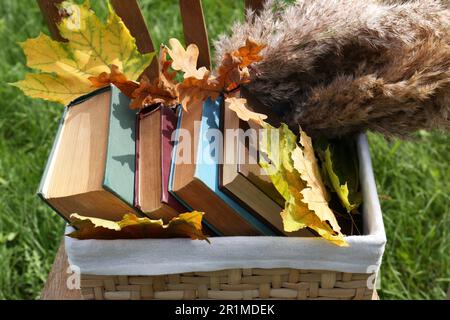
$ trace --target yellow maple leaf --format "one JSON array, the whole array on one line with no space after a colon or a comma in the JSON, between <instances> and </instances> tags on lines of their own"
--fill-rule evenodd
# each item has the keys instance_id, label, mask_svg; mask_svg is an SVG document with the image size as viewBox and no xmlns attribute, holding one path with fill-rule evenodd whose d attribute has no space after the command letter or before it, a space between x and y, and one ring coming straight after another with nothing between
<instances>
[{"instance_id":1,"label":"yellow maple leaf","mask_svg":"<svg viewBox=\"0 0 450 320\"><path fill-rule=\"evenodd\" d=\"M78 229L72 232L68 236L79 239L131 239L154 238L175 238L179 237L203 240L208 240L202 231L202 221L203 213L196 211L181 214L170 220L168 224L164 224L162 220L153 220L146 217L140 218L133 214L125 214L122 220L117 222L103 219L82 216L77 214L72 214L70 217L72 225Z\"/></svg>"},{"instance_id":2,"label":"yellow maple leaf","mask_svg":"<svg viewBox=\"0 0 450 320\"><path fill-rule=\"evenodd\" d=\"M257 113L252 111L248 109L247 105L247 101L245 98L229 97L225 99L225 108L230 108L228 109L233 110L240 119L246 121L253 121L262 126L263 120L267 119L267 115L261 113Z\"/></svg>"},{"instance_id":3,"label":"yellow maple leaf","mask_svg":"<svg viewBox=\"0 0 450 320\"><path fill-rule=\"evenodd\" d=\"M313 161L307 145L308 151L305 155L301 149L302 154L299 156L299 147L296 142L296 135L283 123L280 128L275 128L264 122L262 127L267 130L262 136L260 143L260 151L268 158L260 157L260 164L266 171L275 187L286 201L285 207L281 214L283 221L284 229L289 232L293 232L303 228L308 227L314 230L322 237L340 246L346 246L347 244L343 236L340 232L340 227L334 224L335 220L334 214L331 210L327 211L321 206L329 206L327 202L323 203L323 198L320 198L310 191L311 187L310 184L321 189L321 183L317 181L320 177L315 176L316 164L302 164L301 161ZM321 200L319 204L311 204L308 202L317 199ZM311 179L308 175L314 175ZM322 192L322 189L316 192Z\"/></svg>"},{"instance_id":4,"label":"yellow maple leaf","mask_svg":"<svg viewBox=\"0 0 450 320\"><path fill-rule=\"evenodd\" d=\"M104 72L109 72L109 65L116 65L127 79L135 80L151 62L154 54L150 53L142 55L138 52L135 41L122 21L109 6L109 16L106 24L102 23L90 8L89 1L85 1L81 6L68 2L61 3L62 8L68 13L68 17L63 17L58 27L60 33L68 42L58 42L41 33L37 38L27 40L21 44L27 59L28 66L41 72L37 74L27 74L24 80L12 84L21 89L26 95L67 104L79 96L94 90L88 77L95 77Z\"/></svg>"}]
</instances>

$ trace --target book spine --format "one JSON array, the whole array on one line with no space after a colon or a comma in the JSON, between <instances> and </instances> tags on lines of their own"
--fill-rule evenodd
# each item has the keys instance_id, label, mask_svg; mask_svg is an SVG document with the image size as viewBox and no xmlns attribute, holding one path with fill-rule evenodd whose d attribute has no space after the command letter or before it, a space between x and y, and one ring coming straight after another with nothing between
<instances>
[{"instance_id":1,"label":"book spine","mask_svg":"<svg viewBox=\"0 0 450 320\"><path fill-rule=\"evenodd\" d=\"M140 110L136 115L136 130L135 137L136 135L135 144L135 169L134 182L135 180L134 187L134 207L140 211L141 211L140 200L139 195L140 197L140 187L139 183L140 183L139 177L140 173L139 163L141 154L140 153L140 145L141 139L140 128L141 124L140 123L144 118L148 116L152 113L159 108L159 104L158 106L152 106L146 107Z\"/></svg>"},{"instance_id":2,"label":"book spine","mask_svg":"<svg viewBox=\"0 0 450 320\"><path fill-rule=\"evenodd\" d=\"M140 195L139 188L139 174L140 146L140 123L141 119L145 116L144 113L140 112L136 115L136 132L135 153L135 173L134 194L134 207L135 207L139 210L141 210L140 206L139 193Z\"/></svg>"},{"instance_id":3,"label":"book spine","mask_svg":"<svg viewBox=\"0 0 450 320\"><path fill-rule=\"evenodd\" d=\"M173 143L172 138L172 134L176 127L177 122L177 118L175 114L172 109L165 107L161 107L161 168L162 170L161 175L162 179L161 188L162 188L161 193L162 198L161 201L165 203L180 213L186 212L186 207L179 202L169 191L168 185L169 181L170 170L172 159Z\"/></svg>"}]
</instances>

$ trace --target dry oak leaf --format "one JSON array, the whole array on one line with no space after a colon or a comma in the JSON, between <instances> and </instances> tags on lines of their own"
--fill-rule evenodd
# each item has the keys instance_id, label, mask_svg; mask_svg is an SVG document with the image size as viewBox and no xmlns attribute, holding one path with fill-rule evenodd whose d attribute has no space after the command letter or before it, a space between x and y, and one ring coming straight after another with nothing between
<instances>
[{"instance_id":1,"label":"dry oak leaf","mask_svg":"<svg viewBox=\"0 0 450 320\"><path fill-rule=\"evenodd\" d=\"M261 113L257 113L252 111L247 108L247 100L243 98L229 97L225 99L225 107L233 110L240 119L246 121L253 121L260 125L263 125L263 120L267 119L267 115Z\"/></svg>"},{"instance_id":2,"label":"dry oak leaf","mask_svg":"<svg viewBox=\"0 0 450 320\"><path fill-rule=\"evenodd\" d=\"M170 220L165 226L162 220L152 220L146 217L140 218L133 214L125 214L122 220L117 222L96 218L83 216L73 213L70 217L73 226L78 229L67 235L71 237L82 240L87 239L132 239L155 238L161 239L170 238L189 238L209 241L202 231L202 222L203 213L195 211L187 213L184 213Z\"/></svg>"},{"instance_id":3,"label":"dry oak leaf","mask_svg":"<svg viewBox=\"0 0 450 320\"><path fill-rule=\"evenodd\" d=\"M139 87L133 92L132 97L133 99L130 105L130 109L139 109L151 105L160 103L166 106L172 106L178 104L178 92L177 88L158 78L151 82L146 76L142 76L141 81Z\"/></svg>"},{"instance_id":4,"label":"dry oak leaf","mask_svg":"<svg viewBox=\"0 0 450 320\"><path fill-rule=\"evenodd\" d=\"M140 54L136 46L135 40L122 21L109 6L109 14L106 24L101 21L90 8L89 1L85 1L84 4L78 5L68 2L63 2L60 7L69 14L62 18L58 28L62 37L68 40L67 42L58 42L53 40L48 36L42 33L36 38L27 40L21 44L27 59L27 65L42 73L30 73L26 75L25 79L13 84L18 87L27 95L34 98L40 98L67 104L76 98L94 90L88 77L95 77L104 72L109 72L111 63L119 67L127 79L134 80L139 76L152 61L154 53Z\"/></svg>"},{"instance_id":5,"label":"dry oak leaf","mask_svg":"<svg viewBox=\"0 0 450 320\"><path fill-rule=\"evenodd\" d=\"M240 67L243 68L247 67L252 63L261 61L263 59L260 53L266 46L267 45L262 45L250 38L248 38L247 37L245 46L240 47L238 50L233 53L233 55L239 57L241 60Z\"/></svg>"},{"instance_id":6,"label":"dry oak leaf","mask_svg":"<svg viewBox=\"0 0 450 320\"><path fill-rule=\"evenodd\" d=\"M139 84L133 81L129 81L124 74L120 72L119 68L115 65L110 65L110 73L106 72L102 72L101 74L96 77L92 76L88 78L91 82L92 86L96 88L100 88L110 84L111 83L120 89L120 91L124 93L127 97L131 98L134 91L139 88Z\"/></svg>"},{"instance_id":7,"label":"dry oak leaf","mask_svg":"<svg viewBox=\"0 0 450 320\"><path fill-rule=\"evenodd\" d=\"M226 53L217 71L217 80L220 86L225 92L229 92L239 87L239 85L248 83L250 80L250 76L247 68L240 68L240 64L242 63L242 59L239 57L229 53Z\"/></svg>"},{"instance_id":8,"label":"dry oak leaf","mask_svg":"<svg viewBox=\"0 0 450 320\"><path fill-rule=\"evenodd\" d=\"M197 69L197 62L199 54L199 48L194 44L189 44L185 50L180 42L176 38L172 38L168 41L171 48L166 49L172 60L172 65L171 65L174 70L180 71L184 73L184 78L194 78L200 80L204 79L205 73L209 72L207 68L203 67Z\"/></svg>"},{"instance_id":9,"label":"dry oak leaf","mask_svg":"<svg viewBox=\"0 0 450 320\"><path fill-rule=\"evenodd\" d=\"M200 80L192 77L190 78L184 79L182 83L178 84L177 88L179 93L179 100L184 110L188 111L191 106L196 106L202 103L207 99L210 98L213 100L217 99L221 93L221 88L218 83L213 77L212 80L209 76L209 71L204 74L204 78Z\"/></svg>"},{"instance_id":10,"label":"dry oak leaf","mask_svg":"<svg viewBox=\"0 0 450 320\"><path fill-rule=\"evenodd\" d=\"M292 158L294 167L300 174L301 179L306 183L306 187L300 192L303 196L302 202L306 203L310 210L314 211L319 218L323 222L327 221L333 230L339 234L340 234L340 227L333 212L328 205L329 197L327 190L321 176L321 171L316 157L315 156L311 138L300 128L300 144L304 148L300 148L297 144L296 148L292 152Z\"/></svg>"},{"instance_id":11,"label":"dry oak leaf","mask_svg":"<svg viewBox=\"0 0 450 320\"><path fill-rule=\"evenodd\" d=\"M168 50L167 46L161 45L160 48L159 60L158 61L160 67L159 70L159 75L160 77L164 77L166 81L170 82L175 86L176 84L174 80L177 74L176 70L171 72L169 69L172 67L172 60L167 60Z\"/></svg>"},{"instance_id":12,"label":"dry oak leaf","mask_svg":"<svg viewBox=\"0 0 450 320\"><path fill-rule=\"evenodd\" d=\"M173 106L177 104L179 95L177 85L174 80L177 72L170 72L169 69L171 66L172 61L167 61L167 48L161 45L158 63L159 63L159 72L158 77L151 82L146 76L142 76L139 87L133 92L132 96L133 100L130 105L130 108L135 109L146 107L144 106L160 103L169 107Z\"/></svg>"}]
</instances>

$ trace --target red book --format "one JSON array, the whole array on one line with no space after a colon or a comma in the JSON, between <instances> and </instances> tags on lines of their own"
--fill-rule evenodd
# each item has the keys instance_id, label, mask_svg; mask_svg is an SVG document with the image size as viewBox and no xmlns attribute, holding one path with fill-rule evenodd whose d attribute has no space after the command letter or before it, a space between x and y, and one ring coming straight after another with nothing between
<instances>
[{"instance_id":1,"label":"red book","mask_svg":"<svg viewBox=\"0 0 450 320\"><path fill-rule=\"evenodd\" d=\"M171 108L159 105L152 108L147 108L141 111L138 115L136 135L136 160L135 183L135 206L152 219L157 219L162 218L166 223L172 218L179 214L187 211L185 207L168 192L169 177L173 144L171 137L173 131L176 127L177 118Z\"/></svg>"}]
</instances>

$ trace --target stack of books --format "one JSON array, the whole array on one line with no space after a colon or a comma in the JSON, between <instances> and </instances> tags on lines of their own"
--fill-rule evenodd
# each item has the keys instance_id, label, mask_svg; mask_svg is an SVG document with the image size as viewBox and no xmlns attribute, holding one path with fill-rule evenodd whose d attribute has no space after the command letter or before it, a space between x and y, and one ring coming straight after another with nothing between
<instances>
[{"instance_id":1,"label":"stack of books","mask_svg":"<svg viewBox=\"0 0 450 320\"><path fill-rule=\"evenodd\" d=\"M39 196L69 222L72 213L112 220L120 220L124 214L130 212L166 222L180 213L192 210L205 212L204 223L208 234L220 236L312 236L308 230L291 233L284 232L280 213L284 206L284 201L259 165L257 152L258 134L248 135L255 132L254 128L249 128L247 123L240 120L233 111L225 110L221 99L205 101L187 111L157 105L143 109L138 113L128 107L130 100L112 85L75 100L66 108L38 191Z\"/></svg>"}]
</instances>

